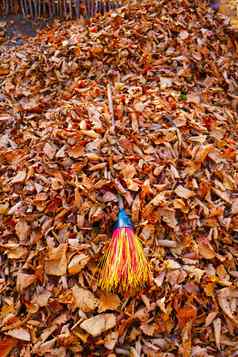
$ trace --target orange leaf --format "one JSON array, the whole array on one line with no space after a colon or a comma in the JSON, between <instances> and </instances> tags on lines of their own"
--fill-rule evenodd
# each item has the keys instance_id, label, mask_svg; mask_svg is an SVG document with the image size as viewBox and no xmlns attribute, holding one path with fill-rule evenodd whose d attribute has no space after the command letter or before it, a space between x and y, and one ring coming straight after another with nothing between
<instances>
[{"instance_id":1,"label":"orange leaf","mask_svg":"<svg viewBox=\"0 0 238 357\"><path fill-rule=\"evenodd\" d=\"M16 346L17 342L15 339L11 338L7 338L1 341L0 342L0 357L7 357L8 355L15 346Z\"/></svg>"},{"instance_id":2,"label":"orange leaf","mask_svg":"<svg viewBox=\"0 0 238 357\"><path fill-rule=\"evenodd\" d=\"M177 317L179 325L182 329L186 324L186 323L190 321L191 320L195 320L197 314L197 310L193 305L189 305L179 309L177 312Z\"/></svg>"}]
</instances>

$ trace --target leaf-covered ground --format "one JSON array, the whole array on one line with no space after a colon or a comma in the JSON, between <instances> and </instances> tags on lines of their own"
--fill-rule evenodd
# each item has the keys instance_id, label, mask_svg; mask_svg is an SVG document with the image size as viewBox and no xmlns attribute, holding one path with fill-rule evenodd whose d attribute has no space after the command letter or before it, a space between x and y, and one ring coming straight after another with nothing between
<instances>
[{"instance_id":1,"label":"leaf-covered ground","mask_svg":"<svg viewBox=\"0 0 238 357\"><path fill-rule=\"evenodd\" d=\"M57 23L18 48L1 47L0 68L0 272L0 356L112 356L187 357L236 356L238 341L238 192L238 126L237 121L238 99L238 78L237 43L225 26L223 16L214 13L204 1L161 1L149 0L92 20L88 25L78 22ZM151 283L134 296L104 293L97 287L98 263L110 238L112 225L118 212L117 193L123 196L127 212L131 215L137 233L143 242L145 253L151 264Z\"/></svg>"},{"instance_id":2,"label":"leaf-covered ground","mask_svg":"<svg viewBox=\"0 0 238 357\"><path fill-rule=\"evenodd\" d=\"M237 33L238 27L238 0L220 0L219 9L219 11L230 18L230 22L232 26L236 31Z\"/></svg>"}]
</instances>

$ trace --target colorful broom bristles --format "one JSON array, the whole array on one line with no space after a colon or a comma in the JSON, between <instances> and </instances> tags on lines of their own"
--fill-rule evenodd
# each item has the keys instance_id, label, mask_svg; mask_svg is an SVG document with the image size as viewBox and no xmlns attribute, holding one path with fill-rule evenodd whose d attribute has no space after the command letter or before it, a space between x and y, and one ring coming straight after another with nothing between
<instances>
[{"instance_id":1,"label":"colorful broom bristles","mask_svg":"<svg viewBox=\"0 0 238 357\"><path fill-rule=\"evenodd\" d=\"M141 242L134 232L132 222L122 207L119 211L118 218L113 231L112 239L109 245L101 263L101 268L99 282L99 286L106 291L113 291L117 290L125 292L138 290L142 285L148 281L149 277L149 265L146 259Z\"/></svg>"}]
</instances>

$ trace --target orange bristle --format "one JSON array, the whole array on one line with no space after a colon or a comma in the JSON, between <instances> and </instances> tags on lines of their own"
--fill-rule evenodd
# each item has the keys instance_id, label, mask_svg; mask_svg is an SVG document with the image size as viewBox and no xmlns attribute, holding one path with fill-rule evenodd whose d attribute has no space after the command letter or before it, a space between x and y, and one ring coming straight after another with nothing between
<instances>
[{"instance_id":1,"label":"orange bristle","mask_svg":"<svg viewBox=\"0 0 238 357\"><path fill-rule=\"evenodd\" d=\"M104 257L102 261L99 282L99 286L106 291L112 291L119 290L124 292L129 291L135 291L148 281L149 277L149 266L145 256L141 242L138 237L134 233L132 227L121 227L114 230L112 238Z\"/></svg>"}]
</instances>

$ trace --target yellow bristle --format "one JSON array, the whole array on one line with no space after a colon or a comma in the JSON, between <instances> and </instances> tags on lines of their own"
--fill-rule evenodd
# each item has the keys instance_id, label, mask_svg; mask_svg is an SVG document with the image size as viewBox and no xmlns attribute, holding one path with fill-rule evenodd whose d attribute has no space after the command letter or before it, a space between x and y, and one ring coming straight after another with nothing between
<instances>
[{"instance_id":1,"label":"yellow bristle","mask_svg":"<svg viewBox=\"0 0 238 357\"><path fill-rule=\"evenodd\" d=\"M118 228L113 235L112 239L101 263L101 268L100 272L99 285L103 289L107 291L113 291L117 290L124 291L138 290L141 286L147 282L149 278L149 265L146 259L141 242L131 229L127 228Z\"/></svg>"}]
</instances>

